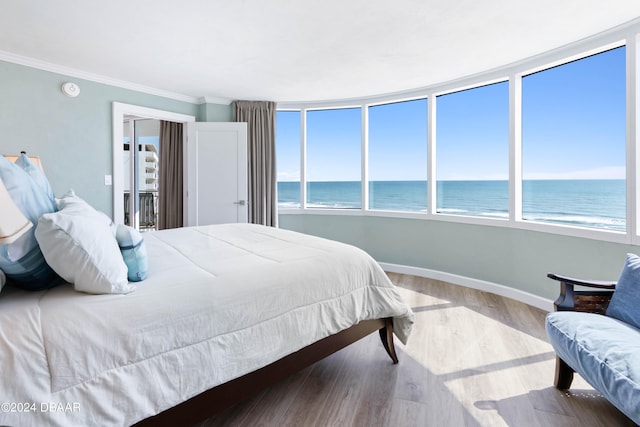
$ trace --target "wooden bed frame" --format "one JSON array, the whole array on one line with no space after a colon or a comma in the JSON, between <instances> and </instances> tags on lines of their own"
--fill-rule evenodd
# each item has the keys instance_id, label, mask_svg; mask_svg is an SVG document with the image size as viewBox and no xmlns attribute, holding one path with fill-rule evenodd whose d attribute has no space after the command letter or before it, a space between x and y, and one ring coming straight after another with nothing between
<instances>
[{"instance_id":1,"label":"wooden bed frame","mask_svg":"<svg viewBox=\"0 0 640 427\"><path fill-rule=\"evenodd\" d=\"M194 425L232 406L249 398L272 385L378 330L384 347L394 364L398 363L393 340L393 322L391 318L363 321L347 329L316 342L269 365L206 391L188 400L134 425L139 427L158 426Z\"/></svg>"}]
</instances>

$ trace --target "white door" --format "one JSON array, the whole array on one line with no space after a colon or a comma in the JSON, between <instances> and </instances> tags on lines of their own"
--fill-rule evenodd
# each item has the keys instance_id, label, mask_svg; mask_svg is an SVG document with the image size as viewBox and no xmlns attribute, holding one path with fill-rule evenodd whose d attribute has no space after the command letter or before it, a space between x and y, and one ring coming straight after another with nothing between
<instances>
[{"instance_id":1,"label":"white door","mask_svg":"<svg viewBox=\"0 0 640 427\"><path fill-rule=\"evenodd\" d=\"M187 226L247 222L248 218L247 196L248 192L247 163L247 123L209 122L187 123L186 141L185 188L185 217Z\"/></svg>"}]
</instances>

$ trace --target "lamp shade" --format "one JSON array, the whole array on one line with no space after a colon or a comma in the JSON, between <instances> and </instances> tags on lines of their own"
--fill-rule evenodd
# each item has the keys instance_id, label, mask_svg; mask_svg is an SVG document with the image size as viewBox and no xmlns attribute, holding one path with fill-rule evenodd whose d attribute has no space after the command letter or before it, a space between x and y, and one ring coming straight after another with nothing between
<instances>
[{"instance_id":1,"label":"lamp shade","mask_svg":"<svg viewBox=\"0 0 640 427\"><path fill-rule=\"evenodd\" d=\"M13 201L1 179L0 182L0 245L12 243L16 240L32 227L32 223L25 217Z\"/></svg>"}]
</instances>

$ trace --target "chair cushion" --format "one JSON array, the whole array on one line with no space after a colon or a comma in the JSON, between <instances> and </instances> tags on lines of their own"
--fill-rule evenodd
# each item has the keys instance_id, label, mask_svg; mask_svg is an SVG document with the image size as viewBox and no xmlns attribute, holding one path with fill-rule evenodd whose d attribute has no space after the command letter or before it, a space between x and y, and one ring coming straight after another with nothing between
<instances>
[{"instance_id":1,"label":"chair cushion","mask_svg":"<svg viewBox=\"0 0 640 427\"><path fill-rule=\"evenodd\" d=\"M626 260L616 285L615 291L612 297L608 308L606 314L610 316L630 324L640 329L640 257L634 254L627 254Z\"/></svg>"},{"instance_id":2,"label":"chair cushion","mask_svg":"<svg viewBox=\"0 0 640 427\"><path fill-rule=\"evenodd\" d=\"M546 331L552 345L558 356L563 360L620 410L637 423L640 423L640 354L640 330L621 321L610 317L591 313L569 312L555 312L547 315L546 322Z\"/></svg>"}]
</instances>

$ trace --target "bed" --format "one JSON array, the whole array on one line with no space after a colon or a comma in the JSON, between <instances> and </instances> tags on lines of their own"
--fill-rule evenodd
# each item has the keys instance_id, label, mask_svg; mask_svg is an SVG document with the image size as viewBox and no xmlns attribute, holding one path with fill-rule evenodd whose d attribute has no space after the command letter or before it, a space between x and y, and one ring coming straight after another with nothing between
<instances>
[{"instance_id":1,"label":"bed","mask_svg":"<svg viewBox=\"0 0 640 427\"><path fill-rule=\"evenodd\" d=\"M392 361L397 362L392 335L405 343L411 331L414 315L377 263L367 254L353 246L285 230L249 224L227 224L158 231L144 234L149 264L147 278L138 284L136 291L123 295L91 295L74 290L68 283L45 291L31 292L5 287L0 295L0 425L40 426L93 425L107 426L138 425L190 425L244 399L259 390L377 330Z\"/></svg>"}]
</instances>

